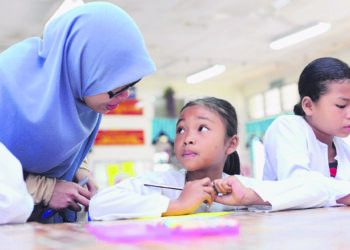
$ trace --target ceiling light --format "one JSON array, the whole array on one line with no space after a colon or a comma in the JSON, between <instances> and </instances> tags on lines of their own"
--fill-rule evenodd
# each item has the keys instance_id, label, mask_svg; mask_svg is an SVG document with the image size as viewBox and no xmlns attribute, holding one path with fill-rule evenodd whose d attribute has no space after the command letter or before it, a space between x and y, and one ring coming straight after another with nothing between
<instances>
[{"instance_id":1,"label":"ceiling light","mask_svg":"<svg viewBox=\"0 0 350 250\"><path fill-rule=\"evenodd\" d=\"M218 75L224 72L226 69L225 65L219 65L218 64L211 66L211 67L204 70L191 75L186 78L186 82L190 84L195 84L213 77Z\"/></svg>"},{"instance_id":2,"label":"ceiling light","mask_svg":"<svg viewBox=\"0 0 350 250\"><path fill-rule=\"evenodd\" d=\"M331 28L331 24L322 22L320 22L320 23L297 32L281 38L270 43L270 48L276 50L278 50L298 43L316 36L326 32Z\"/></svg>"}]
</instances>

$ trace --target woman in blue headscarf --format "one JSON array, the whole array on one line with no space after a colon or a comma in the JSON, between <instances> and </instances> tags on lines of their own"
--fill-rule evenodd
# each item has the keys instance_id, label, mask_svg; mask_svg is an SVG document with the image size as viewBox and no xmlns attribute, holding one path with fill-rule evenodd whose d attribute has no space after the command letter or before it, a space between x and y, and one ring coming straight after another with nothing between
<instances>
[{"instance_id":1,"label":"woman in blue headscarf","mask_svg":"<svg viewBox=\"0 0 350 250\"><path fill-rule=\"evenodd\" d=\"M51 21L44 31L43 38L33 37L14 45L0 54L0 141L21 161L29 192L33 195L36 206L32 215L33 220L39 221L43 212L49 207L61 213L55 215L55 221L76 221L76 213L71 213L80 210L79 203L88 207L90 198L98 188L91 177L87 183L88 190L81 187L76 183L91 175L88 170L80 167L92 145L99 127L102 114L114 109L128 97L127 88L155 70L155 66L146 49L142 35L133 20L123 10L109 3L94 2L88 3L71 10Z\"/></svg>"}]
</instances>

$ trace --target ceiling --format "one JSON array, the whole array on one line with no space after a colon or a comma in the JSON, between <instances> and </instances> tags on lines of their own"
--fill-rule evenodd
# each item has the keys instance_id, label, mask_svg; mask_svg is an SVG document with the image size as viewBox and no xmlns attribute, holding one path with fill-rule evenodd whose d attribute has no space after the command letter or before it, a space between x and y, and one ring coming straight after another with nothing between
<instances>
[{"instance_id":1,"label":"ceiling","mask_svg":"<svg viewBox=\"0 0 350 250\"><path fill-rule=\"evenodd\" d=\"M109 0L124 9L132 16L142 31L149 51L157 66L157 72L150 77L155 85L165 83L182 87L186 87L185 79L187 75L200 71L214 64L225 64L227 69L224 74L201 83L203 86L216 85L232 85L244 88L250 84L259 84L259 82L270 82L281 79L294 78L310 60L323 56L334 56L350 62L350 1L346 0L239 0L182 0L149 0L145 1L135 0ZM60 5L62 1L54 0L0 0L1 7L0 38L0 49L2 50L14 43L27 37L40 35L45 23ZM332 23L332 30L320 36L282 50L273 50L269 48L269 43L273 40L320 21Z\"/></svg>"}]
</instances>

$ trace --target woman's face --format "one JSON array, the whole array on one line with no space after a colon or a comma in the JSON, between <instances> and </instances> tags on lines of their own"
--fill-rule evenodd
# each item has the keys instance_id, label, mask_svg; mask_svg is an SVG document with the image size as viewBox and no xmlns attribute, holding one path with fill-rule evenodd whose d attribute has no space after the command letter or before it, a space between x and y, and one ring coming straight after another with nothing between
<instances>
[{"instance_id":1,"label":"woman's face","mask_svg":"<svg viewBox=\"0 0 350 250\"><path fill-rule=\"evenodd\" d=\"M104 114L108 112L117 108L119 104L120 104L126 100L129 94L128 89L124 89L126 90L116 95L111 98L107 92L95 95L89 96L85 96L83 97L86 104L90 108L98 113ZM126 87L128 85L125 85L112 90L112 92L116 92Z\"/></svg>"},{"instance_id":2,"label":"woman's face","mask_svg":"<svg viewBox=\"0 0 350 250\"><path fill-rule=\"evenodd\" d=\"M328 90L325 94L321 96L317 102L313 102L309 100L309 104L306 100L303 107L306 114L305 118L312 128L317 138L322 142L326 143L333 140L333 136L344 137L348 136L350 133L350 79L334 81L328 83Z\"/></svg>"}]
</instances>

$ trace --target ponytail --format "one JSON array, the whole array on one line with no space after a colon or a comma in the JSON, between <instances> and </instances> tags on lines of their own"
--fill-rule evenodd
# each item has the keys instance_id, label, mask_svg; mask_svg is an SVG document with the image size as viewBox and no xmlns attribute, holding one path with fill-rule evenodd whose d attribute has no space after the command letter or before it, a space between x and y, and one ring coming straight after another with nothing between
<instances>
[{"instance_id":1,"label":"ponytail","mask_svg":"<svg viewBox=\"0 0 350 250\"><path fill-rule=\"evenodd\" d=\"M223 172L229 175L239 175L240 173L240 161L239 156L237 152L237 150L229 155L228 156L225 162L225 163L224 167Z\"/></svg>"},{"instance_id":2,"label":"ponytail","mask_svg":"<svg viewBox=\"0 0 350 250\"><path fill-rule=\"evenodd\" d=\"M293 110L295 115L304 116L306 115L300 103L299 103L295 105Z\"/></svg>"}]
</instances>

